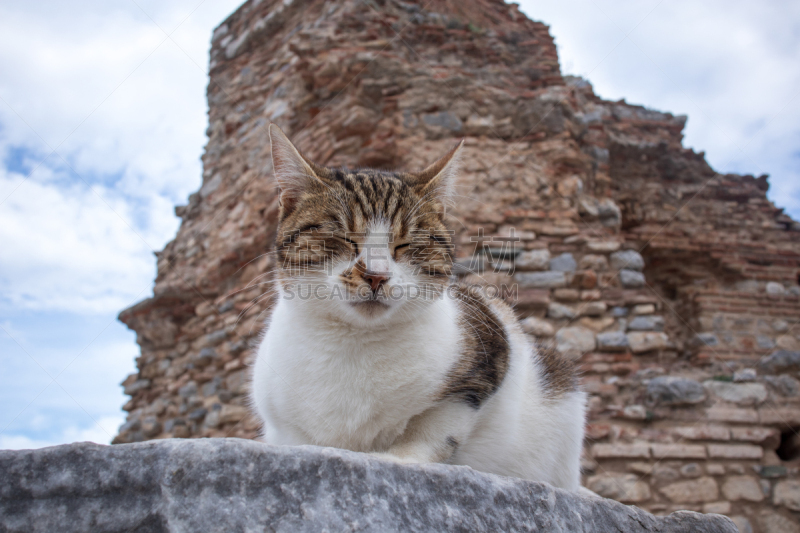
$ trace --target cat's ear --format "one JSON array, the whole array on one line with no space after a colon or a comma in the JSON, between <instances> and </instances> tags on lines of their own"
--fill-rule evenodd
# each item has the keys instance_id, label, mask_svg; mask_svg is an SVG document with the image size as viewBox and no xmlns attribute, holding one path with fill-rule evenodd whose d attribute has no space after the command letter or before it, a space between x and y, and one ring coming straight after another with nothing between
<instances>
[{"instance_id":1,"label":"cat's ear","mask_svg":"<svg viewBox=\"0 0 800 533\"><path fill-rule=\"evenodd\" d=\"M322 183L315 169L316 165L303 156L289 140L279 127L274 124L270 124L269 129L274 174L280 189L280 201L283 217L288 216L294 209L303 192L314 182Z\"/></svg>"},{"instance_id":2,"label":"cat's ear","mask_svg":"<svg viewBox=\"0 0 800 533\"><path fill-rule=\"evenodd\" d=\"M427 197L440 201L443 205L447 201L454 195L455 181L460 168L460 161L464 140L462 140L445 155L422 171L414 175L414 181L413 186L420 196Z\"/></svg>"}]
</instances>

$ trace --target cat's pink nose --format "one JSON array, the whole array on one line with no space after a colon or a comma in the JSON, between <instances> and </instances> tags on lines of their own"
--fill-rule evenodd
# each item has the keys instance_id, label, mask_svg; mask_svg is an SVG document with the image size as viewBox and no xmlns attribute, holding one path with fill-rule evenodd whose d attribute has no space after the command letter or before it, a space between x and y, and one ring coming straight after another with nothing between
<instances>
[{"instance_id":1,"label":"cat's pink nose","mask_svg":"<svg viewBox=\"0 0 800 533\"><path fill-rule=\"evenodd\" d=\"M373 292L376 292L382 284L384 284L390 277L388 273L366 271L362 278L370 285Z\"/></svg>"}]
</instances>

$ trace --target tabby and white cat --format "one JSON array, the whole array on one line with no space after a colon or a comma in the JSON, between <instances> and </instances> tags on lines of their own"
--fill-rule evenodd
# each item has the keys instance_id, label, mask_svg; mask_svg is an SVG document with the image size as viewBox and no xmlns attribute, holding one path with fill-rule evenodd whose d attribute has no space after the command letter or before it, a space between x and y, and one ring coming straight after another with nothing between
<instances>
[{"instance_id":1,"label":"tabby and white cat","mask_svg":"<svg viewBox=\"0 0 800 533\"><path fill-rule=\"evenodd\" d=\"M303 157L275 124L270 126L274 171L282 193L276 252L280 266L277 278L279 296L253 366L252 403L263 424L263 439L270 444L334 446L410 463L438 462L467 465L481 471L541 481L574 491L579 487L579 460L584 432L585 394L578 389L572 364L550 351L537 351L520 327L510 307L475 288L453 283L450 276L454 248L443 220L445 204L452 192L462 144L419 174L324 168Z\"/></svg>"}]
</instances>

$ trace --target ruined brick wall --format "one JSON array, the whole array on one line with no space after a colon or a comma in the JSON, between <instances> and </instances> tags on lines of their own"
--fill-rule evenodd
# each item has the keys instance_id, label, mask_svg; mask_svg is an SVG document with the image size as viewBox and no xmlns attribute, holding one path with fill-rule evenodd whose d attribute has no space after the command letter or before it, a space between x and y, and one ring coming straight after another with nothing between
<instances>
[{"instance_id":1,"label":"ruined brick wall","mask_svg":"<svg viewBox=\"0 0 800 533\"><path fill-rule=\"evenodd\" d=\"M450 224L456 232L459 276L473 282L518 288L508 294L529 333L580 361L590 401L590 420L584 458L585 484L601 494L660 513L688 509L729 514L754 531L794 531L800 509L799 458L800 374L800 226L766 200L767 178L717 174L701 156L680 145L685 118L597 98L586 80L561 76L555 46L546 26L528 19L513 6L496 0L408 2L382 1L248 1L213 33L211 56L209 125L202 188L175 212L184 220L175 239L159 255L154 297L124 311L119 318L135 331L142 351L137 372L125 379L129 416L115 443L168 437L255 436L258 429L246 406L247 368L274 297L271 286L277 205L266 126L273 120L314 160L327 165L421 168L465 137L464 167Z\"/></svg>"}]
</instances>

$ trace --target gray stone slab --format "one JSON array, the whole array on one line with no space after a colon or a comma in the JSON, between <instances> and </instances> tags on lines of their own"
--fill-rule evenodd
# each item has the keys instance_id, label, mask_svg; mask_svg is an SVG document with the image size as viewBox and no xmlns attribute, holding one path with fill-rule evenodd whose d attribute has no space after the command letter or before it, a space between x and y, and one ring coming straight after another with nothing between
<instances>
[{"instance_id":1,"label":"gray stone slab","mask_svg":"<svg viewBox=\"0 0 800 533\"><path fill-rule=\"evenodd\" d=\"M111 446L82 443L35 450L0 451L0 532L217 532L273 531L278 532L353 531L475 531L595 532L608 531L646 532L736 533L735 524L725 517L680 511L665 517L656 517L644 511L609 500L571 493L543 484L479 473L467 467L443 465L402 465L385 462L364 454L319 447L277 447L241 439L175 439Z\"/></svg>"}]
</instances>

